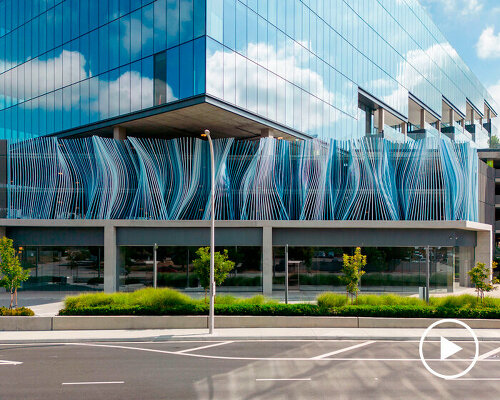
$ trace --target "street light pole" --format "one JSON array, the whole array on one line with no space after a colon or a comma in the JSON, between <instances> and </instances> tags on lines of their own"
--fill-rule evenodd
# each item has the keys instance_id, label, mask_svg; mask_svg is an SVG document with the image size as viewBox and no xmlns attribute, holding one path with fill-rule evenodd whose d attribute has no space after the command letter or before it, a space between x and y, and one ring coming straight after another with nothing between
<instances>
[{"instance_id":1,"label":"street light pole","mask_svg":"<svg viewBox=\"0 0 500 400\"><path fill-rule=\"evenodd\" d=\"M157 264L157 251L158 247L157 243L154 243L153 250L154 248L153 261L154 270L153 279L153 286L156 290L157 286L157 279L158 275Z\"/></svg>"},{"instance_id":2,"label":"street light pole","mask_svg":"<svg viewBox=\"0 0 500 400\"><path fill-rule=\"evenodd\" d=\"M208 140L210 149L211 181L211 191L210 200L211 214L210 241L210 294L209 317L209 334L214 334L214 311L215 291L214 266L215 238L215 214L214 210L215 198L215 178L214 155L213 145L209 130L207 128L202 136L206 136Z\"/></svg>"},{"instance_id":3,"label":"street light pole","mask_svg":"<svg viewBox=\"0 0 500 400\"><path fill-rule=\"evenodd\" d=\"M429 296L430 284L430 246L427 246L426 251L426 292L425 299L427 303L428 304L429 304L429 300L430 294Z\"/></svg>"}]
</instances>

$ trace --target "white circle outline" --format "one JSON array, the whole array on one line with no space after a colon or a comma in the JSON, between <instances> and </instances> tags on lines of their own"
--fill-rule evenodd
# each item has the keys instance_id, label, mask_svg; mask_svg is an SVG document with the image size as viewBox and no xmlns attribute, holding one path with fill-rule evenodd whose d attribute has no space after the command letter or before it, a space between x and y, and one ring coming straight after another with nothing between
<instances>
[{"instance_id":1,"label":"white circle outline","mask_svg":"<svg viewBox=\"0 0 500 400\"><path fill-rule=\"evenodd\" d=\"M427 371L436 376L443 379L448 380L456 379L461 377L468 373L475 365L478 360L479 356L479 342L477 337L475 333L468 325L461 321L456 319L442 319L431 324L424 332L420 340L419 345L419 354L422 362ZM444 323L454 323L459 325L463 327L470 333L474 340L476 349L474 358L470 365L466 369L460 373L453 375L447 375L441 374L433 370L427 363L423 355L423 344L426 337L431 330L437 326Z\"/></svg>"}]
</instances>

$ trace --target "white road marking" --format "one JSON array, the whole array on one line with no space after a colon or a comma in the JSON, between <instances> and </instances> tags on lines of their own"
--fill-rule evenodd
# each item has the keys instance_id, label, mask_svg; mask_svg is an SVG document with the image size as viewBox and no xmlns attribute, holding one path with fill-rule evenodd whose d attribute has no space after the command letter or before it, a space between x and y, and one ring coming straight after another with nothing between
<instances>
[{"instance_id":1,"label":"white road marking","mask_svg":"<svg viewBox=\"0 0 500 400\"><path fill-rule=\"evenodd\" d=\"M374 343L377 341L368 341L362 343L345 348L334 351L327 353L314 357L310 358L313 360L318 360L327 358L330 356L342 353L351 350L369 345Z\"/></svg>"},{"instance_id":2,"label":"white road marking","mask_svg":"<svg viewBox=\"0 0 500 400\"><path fill-rule=\"evenodd\" d=\"M310 358L299 358L285 357L279 358L247 357L214 356L209 355L185 353L154 349L136 347L113 345L83 343L67 343L68 346L78 346L99 347L120 349L141 351L165 354L212 359L235 360L266 361L304 361L308 362L315 361L373 361L378 362L382 361L391 362L421 362L421 358L400 359L402 358L322 358L317 360ZM446 362L470 362L470 359L450 359ZM486 359L478 361L485 362L500 362L500 359ZM442 361L439 359L430 359L426 361Z\"/></svg>"},{"instance_id":3,"label":"white road marking","mask_svg":"<svg viewBox=\"0 0 500 400\"><path fill-rule=\"evenodd\" d=\"M262 378L260 379L254 379L257 381L311 381L311 378Z\"/></svg>"},{"instance_id":4,"label":"white road marking","mask_svg":"<svg viewBox=\"0 0 500 400\"><path fill-rule=\"evenodd\" d=\"M479 360L483 360L488 358L498 353L500 353L500 346L499 348L492 350L482 355L477 359Z\"/></svg>"},{"instance_id":5,"label":"white road marking","mask_svg":"<svg viewBox=\"0 0 500 400\"><path fill-rule=\"evenodd\" d=\"M200 350L213 347L219 346L227 344L233 343L233 341L225 341L227 342L222 342L209 345L182 350L177 352L178 353L185 353Z\"/></svg>"},{"instance_id":6,"label":"white road marking","mask_svg":"<svg viewBox=\"0 0 500 400\"><path fill-rule=\"evenodd\" d=\"M122 384L125 382L123 381L110 381L104 382L100 381L102 382L70 382L62 383L62 385L91 385L110 384Z\"/></svg>"},{"instance_id":7,"label":"white road marking","mask_svg":"<svg viewBox=\"0 0 500 400\"><path fill-rule=\"evenodd\" d=\"M10 361L4 360L0 360L0 365L19 365L23 363L24 362Z\"/></svg>"},{"instance_id":8,"label":"white road marking","mask_svg":"<svg viewBox=\"0 0 500 400\"><path fill-rule=\"evenodd\" d=\"M448 380L455 381L500 381L500 378L459 378L455 379L450 379Z\"/></svg>"}]
</instances>

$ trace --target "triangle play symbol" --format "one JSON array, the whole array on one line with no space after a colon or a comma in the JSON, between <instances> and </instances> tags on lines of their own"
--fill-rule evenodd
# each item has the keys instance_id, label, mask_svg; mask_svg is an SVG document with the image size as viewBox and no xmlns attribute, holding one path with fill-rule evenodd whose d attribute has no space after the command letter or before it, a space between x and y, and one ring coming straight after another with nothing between
<instances>
[{"instance_id":1,"label":"triangle play symbol","mask_svg":"<svg viewBox=\"0 0 500 400\"><path fill-rule=\"evenodd\" d=\"M452 356L463 349L463 348L455 344L449 340L441 336L441 342L440 349L441 347L441 352L440 356L441 360L444 360Z\"/></svg>"}]
</instances>

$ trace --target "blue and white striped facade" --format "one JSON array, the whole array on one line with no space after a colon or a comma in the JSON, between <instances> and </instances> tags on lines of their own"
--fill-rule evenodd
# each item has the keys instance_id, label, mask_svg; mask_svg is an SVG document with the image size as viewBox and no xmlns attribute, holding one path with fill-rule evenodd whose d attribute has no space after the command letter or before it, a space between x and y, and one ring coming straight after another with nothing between
<instances>
[{"instance_id":1,"label":"blue and white striped facade","mask_svg":"<svg viewBox=\"0 0 500 400\"><path fill-rule=\"evenodd\" d=\"M216 220L413 220L478 221L478 168L477 151L467 144L433 139L397 143L378 138L367 138L345 142L333 140L327 143L316 140L294 142L265 138L258 141L215 140L216 192ZM8 217L31 219L114 219L209 220L210 185L208 142L199 139L185 138L171 140L130 138L124 141L95 137L75 139L38 138L12 145L9 152L10 174L8 189Z\"/></svg>"}]
</instances>

